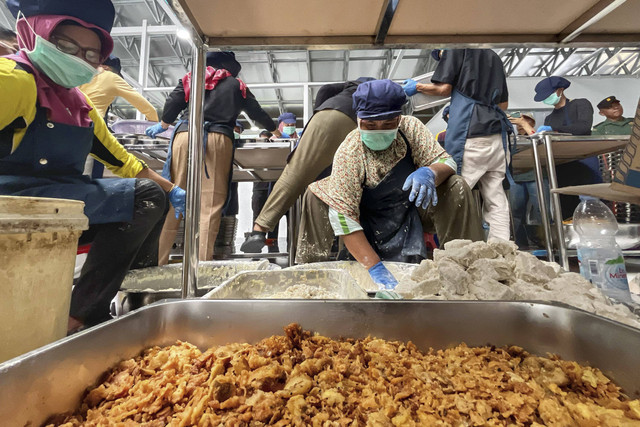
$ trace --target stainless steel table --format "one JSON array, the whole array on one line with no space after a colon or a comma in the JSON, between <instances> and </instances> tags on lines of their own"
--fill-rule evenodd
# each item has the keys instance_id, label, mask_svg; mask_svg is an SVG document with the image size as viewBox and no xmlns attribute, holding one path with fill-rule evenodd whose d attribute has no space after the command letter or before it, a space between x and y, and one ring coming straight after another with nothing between
<instances>
[{"instance_id":1,"label":"stainless steel table","mask_svg":"<svg viewBox=\"0 0 640 427\"><path fill-rule=\"evenodd\" d=\"M557 177L555 168L556 164L562 164L595 156L617 150L624 147L629 141L630 136L574 136L552 132L543 132L524 138L519 138L516 147L516 152L512 159L512 166L515 171L535 170L535 178L542 220L545 236L547 253L550 260L555 260L551 235L551 225L543 189L542 159L545 160L548 173L551 193L550 207L554 218L558 239L559 262L565 270L569 270L569 265L564 235L559 194L552 191L558 188Z\"/></svg>"}]
</instances>

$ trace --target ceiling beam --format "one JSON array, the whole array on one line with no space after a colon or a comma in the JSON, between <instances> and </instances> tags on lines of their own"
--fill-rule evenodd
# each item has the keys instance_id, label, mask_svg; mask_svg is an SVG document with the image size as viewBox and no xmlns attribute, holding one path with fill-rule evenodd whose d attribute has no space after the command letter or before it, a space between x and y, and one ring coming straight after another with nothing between
<instances>
[{"instance_id":1,"label":"ceiling beam","mask_svg":"<svg viewBox=\"0 0 640 427\"><path fill-rule=\"evenodd\" d=\"M349 67L350 57L350 53L349 49L344 51L343 64L343 74L342 76L344 81L348 80Z\"/></svg>"},{"instance_id":2,"label":"ceiling beam","mask_svg":"<svg viewBox=\"0 0 640 427\"><path fill-rule=\"evenodd\" d=\"M600 0L593 6L561 31L558 36L559 43L566 43L570 42L577 37L591 26L606 16L626 2L626 0Z\"/></svg>"},{"instance_id":3,"label":"ceiling beam","mask_svg":"<svg viewBox=\"0 0 640 427\"><path fill-rule=\"evenodd\" d=\"M273 55L271 51L266 52L269 64L270 72L272 78L273 84L278 83L278 78L277 71L274 65L273 60ZM278 101L279 106L280 114L284 113L283 99L282 92L279 88L276 88L276 94Z\"/></svg>"},{"instance_id":4,"label":"ceiling beam","mask_svg":"<svg viewBox=\"0 0 640 427\"><path fill-rule=\"evenodd\" d=\"M398 6L399 0L384 0L383 5L380 16L378 22L376 26L374 44L376 45L380 45L384 44L386 38L393 19Z\"/></svg>"},{"instance_id":5,"label":"ceiling beam","mask_svg":"<svg viewBox=\"0 0 640 427\"><path fill-rule=\"evenodd\" d=\"M404 49L400 49L394 61L389 70L388 74L386 78L388 79L392 79L400 64L404 56L405 51Z\"/></svg>"},{"instance_id":6,"label":"ceiling beam","mask_svg":"<svg viewBox=\"0 0 640 427\"><path fill-rule=\"evenodd\" d=\"M118 27L114 27L111 32L112 37L131 36L142 36L143 30L141 26L129 26L127 27L122 26ZM177 34L178 26L174 25L157 25L155 26L148 26L147 31L148 35L152 36L173 35Z\"/></svg>"}]
</instances>

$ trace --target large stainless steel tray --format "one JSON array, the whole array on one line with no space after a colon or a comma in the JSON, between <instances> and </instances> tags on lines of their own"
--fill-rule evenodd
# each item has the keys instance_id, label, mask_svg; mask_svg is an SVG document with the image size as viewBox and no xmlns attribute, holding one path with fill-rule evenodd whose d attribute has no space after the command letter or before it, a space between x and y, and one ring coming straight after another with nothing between
<instances>
[{"instance_id":1,"label":"large stainless steel tray","mask_svg":"<svg viewBox=\"0 0 640 427\"><path fill-rule=\"evenodd\" d=\"M159 267L152 267L143 269L133 270L127 273L115 300L115 314L119 316L157 301L164 299L181 299L182 273L182 264L172 264ZM202 296L240 272L247 271L281 269L267 260L257 261L239 261L204 261L199 263L198 274L198 288L195 296Z\"/></svg>"},{"instance_id":2,"label":"large stainless steel tray","mask_svg":"<svg viewBox=\"0 0 640 427\"><path fill-rule=\"evenodd\" d=\"M348 337L361 338L370 334L381 338L413 341L420 349L445 348L463 342L473 346L490 344L498 346L516 344L540 356L549 352L600 368L614 379L633 398L640 396L640 371L637 367L640 350L640 330L578 310L556 305L524 302L503 302L331 301L253 300L249 301L183 300L155 304L0 365L0 419L5 426L40 425L50 414L74 410L85 388L95 383L104 372L120 360L134 356L150 346L171 344L178 340L186 340L202 348L234 342L254 342L273 334L281 334L283 326L297 321L305 328L332 337Z\"/></svg>"},{"instance_id":3,"label":"large stainless steel tray","mask_svg":"<svg viewBox=\"0 0 640 427\"><path fill-rule=\"evenodd\" d=\"M340 270L322 269L295 270L242 272L229 279L215 289L206 294L203 298L212 299L249 299L272 298L274 294L283 292L292 285L303 284L319 288L337 296L337 299L367 299L367 293L359 286L348 272Z\"/></svg>"}]
</instances>

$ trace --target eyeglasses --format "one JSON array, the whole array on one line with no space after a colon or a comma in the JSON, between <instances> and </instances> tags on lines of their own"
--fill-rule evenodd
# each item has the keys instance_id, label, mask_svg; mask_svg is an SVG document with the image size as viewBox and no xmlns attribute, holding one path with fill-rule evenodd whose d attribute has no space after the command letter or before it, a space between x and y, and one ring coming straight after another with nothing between
<instances>
[{"instance_id":1,"label":"eyeglasses","mask_svg":"<svg viewBox=\"0 0 640 427\"><path fill-rule=\"evenodd\" d=\"M82 56L89 64L96 66L100 65L102 61L102 55L99 50L88 48L82 48L73 41L67 38L60 36L52 35L50 38L50 42L56 45L57 49L64 53L76 56L80 52L82 52Z\"/></svg>"}]
</instances>

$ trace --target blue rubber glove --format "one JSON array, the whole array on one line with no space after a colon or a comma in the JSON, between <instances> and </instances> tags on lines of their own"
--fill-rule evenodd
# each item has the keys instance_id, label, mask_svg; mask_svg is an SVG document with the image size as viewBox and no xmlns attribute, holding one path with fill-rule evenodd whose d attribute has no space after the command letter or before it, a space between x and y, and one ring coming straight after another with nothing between
<instances>
[{"instance_id":1,"label":"blue rubber glove","mask_svg":"<svg viewBox=\"0 0 640 427\"><path fill-rule=\"evenodd\" d=\"M381 261L380 261L368 270L370 275L372 279L381 289L390 290L394 289L398 285L397 281L390 271L385 267Z\"/></svg>"},{"instance_id":2,"label":"blue rubber glove","mask_svg":"<svg viewBox=\"0 0 640 427\"><path fill-rule=\"evenodd\" d=\"M404 81L402 87L405 92L406 96L412 96L416 94L417 92L417 83L414 79L409 79Z\"/></svg>"},{"instance_id":3,"label":"blue rubber glove","mask_svg":"<svg viewBox=\"0 0 640 427\"><path fill-rule=\"evenodd\" d=\"M415 205L424 209L428 207L430 203L434 206L436 206L438 202L435 180L435 174L428 166L419 168L408 176L402 188L403 192L411 189L409 196L409 201L413 203L415 199Z\"/></svg>"},{"instance_id":4,"label":"blue rubber glove","mask_svg":"<svg viewBox=\"0 0 640 427\"><path fill-rule=\"evenodd\" d=\"M171 205L175 208L175 218L179 220L180 214L184 215L186 207L186 191L177 186L175 186L168 194Z\"/></svg>"},{"instance_id":5,"label":"blue rubber glove","mask_svg":"<svg viewBox=\"0 0 640 427\"><path fill-rule=\"evenodd\" d=\"M542 125L544 126L540 126L537 130L537 134L538 133L545 131L551 131L553 130L551 126L550 126Z\"/></svg>"},{"instance_id":6,"label":"blue rubber glove","mask_svg":"<svg viewBox=\"0 0 640 427\"><path fill-rule=\"evenodd\" d=\"M162 127L161 123L154 124L156 125L151 126L146 129L145 134L151 138L156 138L157 135L167 130Z\"/></svg>"}]
</instances>

